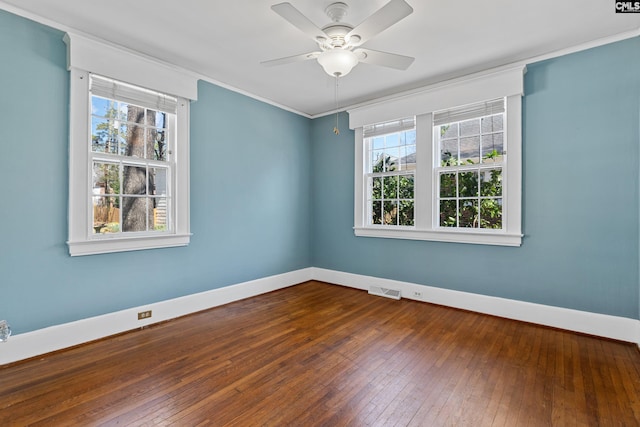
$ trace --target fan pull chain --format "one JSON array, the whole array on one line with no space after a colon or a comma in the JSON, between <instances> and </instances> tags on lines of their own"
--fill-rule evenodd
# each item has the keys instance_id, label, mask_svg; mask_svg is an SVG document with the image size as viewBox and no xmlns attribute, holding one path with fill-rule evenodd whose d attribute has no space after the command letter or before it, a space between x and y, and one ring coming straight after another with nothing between
<instances>
[{"instance_id":1,"label":"fan pull chain","mask_svg":"<svg viewBox=\"0 0 640 427\"><path fill-rule=\"evenodd\" d=\"M335 102L336 118L336 122L335 126L333 130L334 134L339 135L340 131L339 130L339 121L338 100L338 83L339 75L335 73Z\"/></svg>"}]
</instances>

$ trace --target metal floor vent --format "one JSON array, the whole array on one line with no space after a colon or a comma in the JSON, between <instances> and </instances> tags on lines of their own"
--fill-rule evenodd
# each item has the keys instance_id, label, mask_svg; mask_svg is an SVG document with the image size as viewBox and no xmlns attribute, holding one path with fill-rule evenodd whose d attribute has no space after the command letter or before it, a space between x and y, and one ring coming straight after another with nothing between
<instances>
[{"instance_id":1,"label":"metal floor vent","mask_svg":"<svg viewBox=\"0 0 640 427\"><path fill-rule=\"evenodd\" d=\"M398 300L401 298L401 294L400 290L389 289L380 287L372 286L370 286L368 293L374 295L381 296Z\"/></svg>"}]
</instances>

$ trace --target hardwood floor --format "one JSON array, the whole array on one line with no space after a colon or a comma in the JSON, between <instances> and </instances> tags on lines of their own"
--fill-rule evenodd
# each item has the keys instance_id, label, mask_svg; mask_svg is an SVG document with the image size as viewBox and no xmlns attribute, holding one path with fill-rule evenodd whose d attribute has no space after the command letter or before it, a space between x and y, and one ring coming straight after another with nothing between
<instances>
[{"instance_id":1,"label":"hardwood floor","mask_svg":"<svg viewBox=\"0 0 640 427\"><path fill-rule=\"evenodd\" d=\"M369 295L362 291L316 282L310 282L0 369L0 426L140 425L295 426L640 426L640 353L636 346L408 300L397 301Z\"/></svg>"}]
</instances>

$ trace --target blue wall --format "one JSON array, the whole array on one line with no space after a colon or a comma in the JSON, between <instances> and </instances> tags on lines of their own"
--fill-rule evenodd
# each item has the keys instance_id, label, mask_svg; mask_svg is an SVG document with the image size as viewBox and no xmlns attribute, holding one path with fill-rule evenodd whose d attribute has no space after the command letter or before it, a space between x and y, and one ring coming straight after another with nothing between
<instances>
[{"instance_id":1,"label":"blue wall","mask_svg":"<svg viewBox=\"0 0 640 427\"><path fill-rule=\"evenodd\" d=\"M517 248L357 237L353 236L353 132L342 132L338 138L330 133L332 116L312 122L313 191L314 195L313 265L319 267L398 280L463 291L639 319L638 185L640 74L640 37L530 65L526 74L523 120L523 245Z\"/></svg>"},{"instance_id":2,"label":"blue wall","mask_svg":"<svg viewBox=\"0 0 640 427\"><path fill-rule=\"evenodd\" d=\"M521 248L496 247L355 237L353 233L353 133L346 129L347 116L341 117L341 136L333 135L334 116L310 120L201 81L198 101L192 104L191 129L191 227L194 234L188 247L70 258L67 251L68 77L62 33L0 10L0 225L0 319L7 319L19 333L312 266L639 319L639 232L638 162L640 78L639 38L632 39L531 65L525 78L524 119L524 242Z\"/></svg>"},{"instance_id":3,"label":"blue wall","mask_svg":"<svg viewBox=\"0 0 640 427\"><path fill-rule=\"evenodd\" d=\"M0 225L0 318L9 320L15 333L19 333L228 285L310 266L310 148L309 139L310 120L206 83L199 84L199 100L192 104L191 127L191 244L187 247L70 258L67 251L68 133L69 76L66 67L66 47L59 32L0 10Z\"/></svg>"}]
</instances>

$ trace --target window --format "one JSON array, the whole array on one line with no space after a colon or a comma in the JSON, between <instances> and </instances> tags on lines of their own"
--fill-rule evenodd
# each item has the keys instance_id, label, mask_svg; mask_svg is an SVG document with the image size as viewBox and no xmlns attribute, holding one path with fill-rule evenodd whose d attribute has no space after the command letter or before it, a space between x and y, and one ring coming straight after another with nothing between
<instances>
[{"instance_id":1,"label":"window","mask_svg":"<svg viewBox=\"0 0 640 427\"><path fill-rule=\"evenodd\" d=\"M369 225L404 226L414 226L414 192L416 149L416 138L414 119L409 119L377 126L369 126L365 128L366 152L367 166L366 166L368 221Z\"/></svg>"},{"instance_id":2,"label":"window","mask_svg":"<svg viewBox=\"0 0 640 427\"><path fill-rule=\"evenodd\" d=\"M189 99L178 95L183 93L195 100L196 80L189 78L161 63L157 63L97 42L68 34L64 39L69 44L71 76L69 202L69 251L72 256L187 245L190 241L188 178L189 139L188 131ZM80 65L90 70L73 66L74 60ZM147 82L147 87L138 82Z\"/></svg>"},{"instance_id":3,"label":"window","mask_svg":"<svg viewBox=\"0 0 640 427\"><path fill-rule=\"evenodd\" d=\"M504 127L505 117L504 98L492 101L434 114L434 138L438 153L434 167L435 177L438 188L436 192L438 226L451 228L486 229L503 230L503 196L502 192L504 151Z\"/></svg>"},{"instance_id":4,"label":"window","mask_svg":"<svg viewBox=\"0 0 640 427\"><path fill-rule=\"evenodd\" d=\"M355 175L354 228L356 236L396 238L465 243L519 246L521 241L521 102L523 67L452 82L410 95L350 110L350 127L355 129L356 170ZM404 119L380 120L400 113L408 113Z\"/></svg>"}]
</instances>

